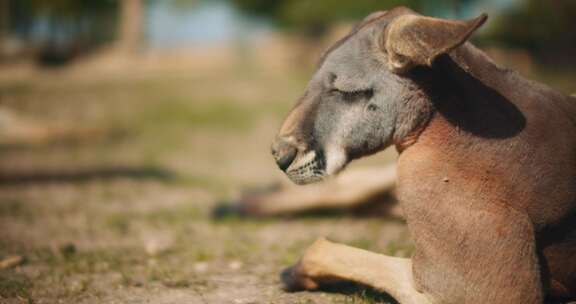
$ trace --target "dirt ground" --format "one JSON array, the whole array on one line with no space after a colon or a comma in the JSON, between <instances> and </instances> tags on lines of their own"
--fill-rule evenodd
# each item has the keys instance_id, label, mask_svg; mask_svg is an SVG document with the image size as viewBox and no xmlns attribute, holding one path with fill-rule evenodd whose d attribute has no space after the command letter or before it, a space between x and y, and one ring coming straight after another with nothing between
<instances>
[{"instance_id":1,"label":"dirt ground","mask_svg":"<svg viewBox=\"0 0 576 304\"><path fill-rule=\"evenodd\" d=\"M349 288L329 291L288 293L281 290L279 271L296 261L303 250L320 236L356 246L404 257L412 250L404 224L390 219L358 217L345 214L323 214L270 219L244 219L233 216L217 219L212 218L213 207L237 196L241 189L286 181L269 156L269 144L283 117L303 89L306 76L287 77L281 73L229 72L171 68L151 71L90 72L61 70L26 72L0 77L0 114L7 115L0 144L0 263L16 256L16 262L0 268L0 303L357 303L392 303L386 296L361 288ZM391 152L362 163L385 163L394 158Z\"/></svg>"},{"instance_id":2,"label":"dirt ground","mask_svg":"<svg viewBox=\"0 0 576 304\"><path fill-rule=\"evenodd\" d=\"M208 61L197 57L194 65L175 58L161 67L134 64L129 68L92 67L38 71L33 69L3 70L0 74L0 303L234 303L394 303L384 295L358 287L316 292L285 293L281 288L279 272L297 260L304 249L320 236L351 245L396 256L409 256L413 249L404 222L383 217L363 217L334 213L266 219L245 219L235 216L213 219L212 212L215 207L238 196L242 189L287 181L275 166L269 152L269 145L283 117L302 92L310 73L288 73L268 62L268 71L217 60L219 67L201 65ZM388 163L394 159L394 151L389 151L354 164L360 166ZM555 80L563 89L576 91L572 77L559 77Z\"/></svg>"}]
</instances>

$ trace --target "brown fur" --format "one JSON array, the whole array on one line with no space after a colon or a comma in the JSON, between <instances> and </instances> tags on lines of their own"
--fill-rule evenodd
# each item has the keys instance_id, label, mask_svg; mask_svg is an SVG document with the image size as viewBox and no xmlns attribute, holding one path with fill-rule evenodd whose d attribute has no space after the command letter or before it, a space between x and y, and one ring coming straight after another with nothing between
<instances>
[{"instance_id":1,"label":"brown fur","mask_svg":"<svg viewBox=\"0 0 576 304\"><path fill-rule=\"evenodd\" d=\"M484 21L485 16L469 22L448 21L419 16L406 9L395 9L381 18L402 35L387 36L385 46L391 71L403 74L416 84L408 87L407 96L422 96L417 102L406 100L419 108L403 108L397 115L411 130L391 137L400 154L397 170L398 196L416 246L416 251L411 261L387 257L323 241L314 245L297 265L288 272L290 285L311 288L336 280L350 280L370 285L391 294L402 303L499 303L506 304L543 303L546 296L567 298L576 296L576 136L576 100L494 64L485 54L463 40ZM309 115L296 107L289 124L305 134L312 125ZM422 49L413 45L427 46L432 34L436 42L430 46L431 59L420 59ZM282 136L294 135L281 131ZM433 60L432 68L426 67Z\"/></svg>"},{"instance_id":2,"label":"brown fur","mask_svg":"<svg viewBox=\"0 0 576 304\"><path fill-rule=\"evenodd\" d=\"M573 216L576 208L576 138L571 135L576 127L574 123L574 101L545 87L523 79L515 73L497 68L480 52L468 44L443 62L450 68L468 67L469 79L461 78L464 86L474 87L476 82L486 86L485 91L475 90L470 92L475 98L458 100L443 100L444 104L435 106L439 110L423 131L416 142L401 154L398 166L398 193L418 249L414 259L415 269L419 269L416 281L422 289L435 289L438 294L453 295L458 285L446 286L444 277L440 283L433 273L438 269L461 268L471 280L478 280L475 286L490 283L492 297L496 299L501 291L511 303L538 303L543 295L532 291L541 289L539 279L553 296L576 296L576 227ZM481 106L509 107L510 115L502 119L489 113L467 112L461 108L489 96L496 92L505 105L485 104ZM503 271L487 265L509 265L509 272L491 275L490 271ZM467 300L474 303L474 293L466 293ZM512 296L511 291L517 291L517 300ZM443 235L442 241L433 237ZM478 288L478 292L485 292L484 288Z\"/></svg>"}]
</instances>

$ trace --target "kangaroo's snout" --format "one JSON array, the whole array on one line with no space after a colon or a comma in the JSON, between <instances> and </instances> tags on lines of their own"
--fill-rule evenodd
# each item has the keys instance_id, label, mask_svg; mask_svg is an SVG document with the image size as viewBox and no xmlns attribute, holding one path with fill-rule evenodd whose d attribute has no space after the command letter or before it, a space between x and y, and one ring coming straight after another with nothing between
<instances>
[{"instance_id":1,"label":"kangaroo's snout","mask_svg":"<svg viewBox=\"0 0 576 304\"><path fill-rule=\"evenodd\" d=\"M286 139L282 137L278 137L272 144L272 154L278 166L282 171L286 171L286 170L293 162L296 157L298 151L296 146L292 143Z\"/></svg>"}]
</instances>

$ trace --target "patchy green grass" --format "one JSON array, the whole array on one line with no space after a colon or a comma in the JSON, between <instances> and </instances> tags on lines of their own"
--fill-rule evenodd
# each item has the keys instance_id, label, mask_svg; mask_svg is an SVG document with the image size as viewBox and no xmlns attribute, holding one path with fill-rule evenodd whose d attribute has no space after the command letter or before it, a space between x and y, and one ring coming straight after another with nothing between
<instances>
[{"instance_id":1,"label":"patchy green grass","mask_svg":"<svg viewBox=\"0 0 576 304\"><path fill-rule=\"evenodd\" d=\"M205 175L201 176L188 174L183 174L178 176L178 180L173 181L179 185L187 187L197 187L201 188L208 189L216 193L227 193L230 189L230 185L223 181L222 180Z\"/></svg>"},{"instance_id":2,"label":"patchy green grass","mask_svg":"<svg viewBox=\"0 0 576 304\"><path fill-rule=\"evenodd\" d=\"M96 79L92 81L41 79L36 82L0 85L0 93L9 96L9 104L23 113L58 121L68 117L74 126L85 122L105 128L122 129L125 135L111 140L86 141L40 148L24 147L18 150L4 150L3 159L7 164L26 164L25 169L41 168L47 171L72 168L137 168L112 176L106 175L95 178L67 178L54 182L36 181L20 186L9 195L0 194L0 218L11 218L2 227L12 238L0 238L0 254L20 254L26 258L26 264L0 273L1 296L31 298L38 302L89 303L152 301L153 296L167 295L163 302L174 301L172 292L181 292L189 302L196 303L198 294L208 303L231 303L253 299L266 303L367 303L389 303L380 295L357 288L344 294L339 290L322 293L285 294L278 285L278 273L285 267L295 263L309 245L319 236L339 237L341 215L328 213L283 221L278 219L257 220L234 217L213 220L210 215L216 200L227 198L236 189L251 182L226 177L228 171L234 176L250 176L258 182L267 182L274 169L270 162L260 162L260 157L243 159L244 146L268 148L269 134L255 128L270 129L270 135L302 89L301 82L266 78L238 79L237 75L218 75L217 80L207 77L153 75L142 80ZM375 222L359 218L347 220L356 224L359 237L348 237L339 241L367 249L381 249ZM155 237L169 239L168 245L157 252L147 247ZM240 87L238 94L220 88ZM260 86L262 92L245 91Z\"/></svg>"},{"instance_id":3,"label":"patchy green grass","mask_svg":"<svg viewBox=\"0 0 576 304\"><path fill-rule=\"evenodd\" d=\"M27 221L31 221L33 217L33 212L27 207L25 203L19 200L9 199L5 200L0 200L0 217L11 217L21 219Z\"/></svg>"},{"instance_id":4,"label":"patchy green grass","mask_svg":"<svg viewBox=\"0 0 576 304\"><path fill-rule=\"evenodd\" d=\"M307 248L315 241L311 238L306 240L302 240L281 246L277 245L277 246L282 248L274 248L277 253L278 251L277 264L286 267L290 266L296 263L300 258Z\"/></svg>"},{"instance_id":5,"label":"patchy green grass","mask_svg":"<svg viewBox=\"0 0 576 304\"><path fill-rule=\"evenodd\" d=\"M190 203L174 208L164 208L156 210L153 212L133 212L127 211L111 213L105 216L103 226L108 228L117 233L122 235L126 235L133 232L132 227L134 223L142 223L155 227L182 227L191 221L198 220L203 214L200 208L196 205Z\"/></svg>"},{"instance_id":6,"label":"patchy green grass","mask_svg":"<svg viewBox=\"0 0 576 304\"><path fill-rule=\"evenodd\" d=\"M32 83L28 82L21 81L18 81L14 82L4 83L0 84L0 95L20 96L23 95L28 94L33 91L34 88Z\"/></svg>"},{"instance_id":7,"label":"patchy green grass","mask_svg":"<svg viewBox=\"0 0 576 304\"><path fill-rule=\"evenodd\" d=\"M362 287L358 287L353 293L342 298L338 298L334 299L334 304L398 304L394 299L387 295L373 290Z\"/></svg>"},{"instance_id":8,"label":"patchy green grass","mask_svg":"<svg viewBox=\"0 0 576 304\"><path fill-rule=\"evenodd\" d=\"M155 130L167 128L194 128L199 127L221 129L236 129L240 132L251 126L256 115L262 114L249 107L237 105L227 100L217 100L197 104L189 101L170 101L162 102L162 106L155 105L145 110L140 119L140 122L145 130L148 128Z\"/></svg>"},{"instance_id":9,"label":"patchy green grass","mask_svg":"<svg viewBox=\"0 0 576 304\"><path fill-rule=\"evenodd\" d=\"M355 247L370 251L378 251L378 244L376 243L376 239L372 238L361 238L354 240L348 245Z\"/></svg>"},{"instance_id":10,"label":"patchy green grass","mask_svg":"<svg viewBox=\"0 0 576 304\"><path fill-rule=\"evenodd\" d=\"M414 244L406 240L399 240L397 241L392 241L388 243L383 253L388 255L400 257L411 257L414 252L415 249Z\"/></svg>"},{"instance_id":11,"label":"patchy green grass","mask_svg":"<svg viewBox=\"0 0 576 304\"><path fill-rule=\"evenodd\" d=\"M4 270L0 270L0 300L3 298L17 298L28 299L30 296L30 289L32 285L31 281L23 275L15 273L11 271Z\"/></svg>"},{"instance_id":12,"label":"patchy green grass","mask_svg":"<svg viewBox=\"0 0 576 304\"><path fill-rule=\"evenodd\" d=\"M51 249L45 249L38 252L37 253L35 262L44 264L50 266L51 270L49 274L64 277L76 274L91 274L108 272L112 270L121 271L144 262L146 257L141 251L137 251L129 248L119 249L103 249L83 251L70 250L65 246L58 249L58 253Z\"/></svg>"}]
</instances>

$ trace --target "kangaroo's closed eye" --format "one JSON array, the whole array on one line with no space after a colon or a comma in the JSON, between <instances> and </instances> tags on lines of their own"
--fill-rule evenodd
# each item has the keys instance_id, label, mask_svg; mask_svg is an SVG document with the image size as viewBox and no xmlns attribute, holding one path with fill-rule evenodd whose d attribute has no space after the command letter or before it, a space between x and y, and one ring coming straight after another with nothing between
<instances>
[{"instance_id":1,"label":"kangaroo's closed eye","mask_svg":"<svg viewBox=\"0 0 576 304\"><path fill-rule=\"evenodd\" d=\"M345 100L348 101L352 101L364 99L368 99L372 98L373 94L373 89L350 90L344 90L336 88L334 88L330 90L331 93L338 94Z\"/></svg>"},{"instance_id":2,"label":"kangaroo's closed eye","mask_svg":"<svg viewBox=\"0 0 576 304\"><path fill-rule=\"evenodd\" d=\"M340 96L347 101L351 101L364 99L368 99L372 98L373 94L373 88L359 86L346 80L346 77L339 77L333 73L329 73L326 79L326 86L330 89L327 91L331 94L336 94Z\"/></svg>"}]
</instances>

